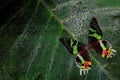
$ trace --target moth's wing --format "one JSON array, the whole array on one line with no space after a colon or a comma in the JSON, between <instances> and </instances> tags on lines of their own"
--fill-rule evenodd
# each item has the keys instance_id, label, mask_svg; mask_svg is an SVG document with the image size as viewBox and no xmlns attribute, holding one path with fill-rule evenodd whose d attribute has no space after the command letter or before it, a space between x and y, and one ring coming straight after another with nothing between
<instances>
[{"instance_id":1,"label":"moth's wing","mask_svg":"<svg viewBox=\"0 0 120 80\"><path fill-rule=\"evenodd\" d=\"M88 40L89 44L93 44L97 42L97 41L102 39L103 34L99 26L96 18L94 17L93 17L90 23L90 27L88 37L89 42Z\"/></svg>"},{"instance_id":2,"label":"moth's wing","mask_svg":"<svg viewBox=\"0 0 120 80\"><path fill-rule=\"evenodd\" d=\"M63 44L67 49L71 54L72 52L72 47L69 45L71 44L70 39L66 38L62 38L61 36L60 40L61 44L62 42Z\"/></svg>"},{"instance_id":3,"label":"moth's wing","mask_svg":"<svg viewBox=\"0 0 120 80\"><path fill-rule=\"evenodd\" d=\"M78 52L78 41L68 38L65 38L61 37L60 40L60 42L64 43L63 44L71 54L77 54Z\"/></svg>"}]
</instances>

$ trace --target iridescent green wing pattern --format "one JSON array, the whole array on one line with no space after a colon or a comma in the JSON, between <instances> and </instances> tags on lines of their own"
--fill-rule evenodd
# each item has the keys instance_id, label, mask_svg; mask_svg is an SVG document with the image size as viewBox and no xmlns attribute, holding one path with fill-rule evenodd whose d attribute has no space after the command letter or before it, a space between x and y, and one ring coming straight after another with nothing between
<instances>
[{"instance_id":1,"label":"iridescent green wing pattern","mask_svg":"<svg viewBox=\"0 0 120 80\"><path fill-rule=\"evenodd\" d=\"M66 38L60 38L60 40L70 53L76 55L78 52L78 41L72 39Z\"/></svg>"},{"instance_id":2,"label":"iridescent green wing pattern","mask_svg":"<svg viewBox=\"0 0 120 80\"><path fill-rule=\"evenodd\" d=\"M98 23L95 17L93 17L90 23L90 27L88 36L89 40L89 44L93 44L97 42L99 40L101 40L103 35L101 30L99 26L98 27Z\"/></svg>"}]
</instances>

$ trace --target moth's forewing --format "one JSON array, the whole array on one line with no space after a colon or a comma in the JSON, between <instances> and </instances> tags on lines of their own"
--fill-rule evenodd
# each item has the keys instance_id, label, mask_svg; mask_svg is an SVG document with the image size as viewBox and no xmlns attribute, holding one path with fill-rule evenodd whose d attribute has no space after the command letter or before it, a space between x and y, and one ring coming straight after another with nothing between
<instances>
[{"instance_id":1,"label":"moth's forewing","mask_svg":"<svg viewBox=\"0 0 120 80\"><path fill-rule=\"evenodd\" d=\"M95 17L93 17L90 23L90 27L88 36L88 40L89 44L93 44L97 42L97 41L102 39L103 34L101 30Z\"/></svg>"},{"instance_id":2,"label":"moth's forewing","mask_svg":"<svg viewBox=\"0 0 120 80\"><path fill-rule=\"evenodd\" d=\"M61 37L60 40L60 41L67 49L72 55L73 53L73 49L71 45L72 44L70 39L69 38L65 38ZM75 41L75 39L73 43L77 42Z\"/></svg>"}]
</instances>

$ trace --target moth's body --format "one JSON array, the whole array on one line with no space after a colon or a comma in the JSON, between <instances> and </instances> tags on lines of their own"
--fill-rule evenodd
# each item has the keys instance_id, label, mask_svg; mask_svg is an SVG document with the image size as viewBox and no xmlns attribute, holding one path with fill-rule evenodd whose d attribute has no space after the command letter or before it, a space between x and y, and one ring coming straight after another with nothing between
<instances>
[{"instance_id":1,"label":"moth's body","mask_svg":"<svg viewBox=\"0 0 120 80\"><path fill-rule=\"evenodd\" d=\"M112 48L111 44L109 44L109 42L105 40L102 40L102 35L103 35L101 30L98 25L96 18L92 18L91 22L90 23L90 27L88 37L89 41L88 39L88 44L84 45L86 44L83 44L80 42L76 40L68 38L60 38L60 40L64 45L70 53L76 55L75 60L76 65L80 68L80 75L82 75L82 71L84 71L84 75L86 70L88 73L88 71L91 67L91 59L89 55L89 52L92 52L89 50L93 49L100 55L104 58L109 58L113 56L111 55L115 55L112 53L117 52L113 49Z\"/></svg>"}]
</instances>

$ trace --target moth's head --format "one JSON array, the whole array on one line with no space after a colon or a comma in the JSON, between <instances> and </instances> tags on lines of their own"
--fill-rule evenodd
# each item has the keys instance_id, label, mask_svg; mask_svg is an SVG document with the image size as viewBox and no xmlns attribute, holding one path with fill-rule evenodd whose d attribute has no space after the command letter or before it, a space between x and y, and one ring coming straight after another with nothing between
<instances>
[{"instance_id":1,"label":"moth's head","mask_svg":"<svg viewBox=\"0 0 120 80\"><path fill-rule=\"evenodd\" d=\"M114 56L116 52L117 51L113 49L111 44L107 41L102 41L102 43L103 43L105 47L103 49L102 53L102 57L108 58L112 58L112 56Z\"/></svg>"}]
</instances>

